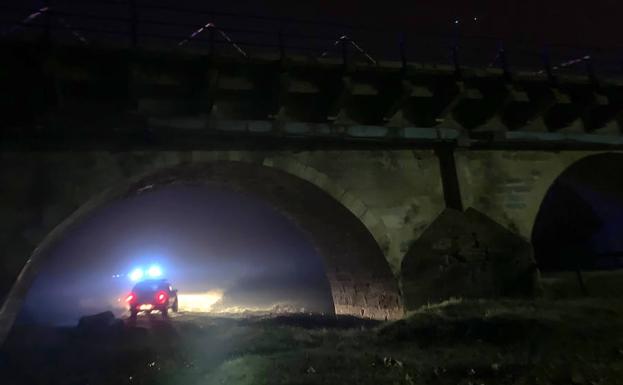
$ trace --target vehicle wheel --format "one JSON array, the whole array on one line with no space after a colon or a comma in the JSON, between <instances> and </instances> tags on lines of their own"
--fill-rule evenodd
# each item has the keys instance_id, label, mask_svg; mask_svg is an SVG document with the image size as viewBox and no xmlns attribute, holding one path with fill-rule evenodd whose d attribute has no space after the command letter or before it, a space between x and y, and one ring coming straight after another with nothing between
<instances>
[{"instance_id":1,"label":"vehicle wheel","mask_svg":"<svg viewBox=\"0 0 623 385\"><path fill-rule=\"evenodd\" d=\"M168 310L165 306L165 308L161 309L162 317L164 319L168 319Z\"/></svg>"},{"instance_id":2,"label":"vehicle wheel","mask_svg":"<svg viewBox=\"0 0 623 385\"><path fill-rule=\"evenodd\" d=\"M176 313L178 312L178 299L176 298L174 303L172 307L172 311Z\"/></svg>"},{"instance_id":3,"label":"vehicle wheel","mask_svg":"<svg viewBox=\"0 0 623 385\"><path fill-rule=\"evenodd\" d=\"M138 311L135 309L131 309L130 312L130 320L135 321L137 318Z\"/></svg>"}]
</instances>

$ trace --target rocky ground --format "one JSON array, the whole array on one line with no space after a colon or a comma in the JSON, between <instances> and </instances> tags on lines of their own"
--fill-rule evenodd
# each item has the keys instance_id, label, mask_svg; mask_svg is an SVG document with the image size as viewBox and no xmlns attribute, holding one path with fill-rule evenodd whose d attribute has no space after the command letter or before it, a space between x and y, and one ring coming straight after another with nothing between
<instances>
[{"instance_id":1,"label":"rocky ground","mask_svg":"<svg viewBox=\"0 0 623 385\"><path fill-rule=\"evenodd\" d=\"M238 319L217 318L185 313L166 322L155 317L140 319L134 326L128 322L112 321L105 326L84 324L80 327L60 329L17 327L0 352L0 384L17 384L590 384L623 384L623 301L452 301L422 309L397 322L379 323L350 318L295 315Z\"/></svg>"}]
</instances>

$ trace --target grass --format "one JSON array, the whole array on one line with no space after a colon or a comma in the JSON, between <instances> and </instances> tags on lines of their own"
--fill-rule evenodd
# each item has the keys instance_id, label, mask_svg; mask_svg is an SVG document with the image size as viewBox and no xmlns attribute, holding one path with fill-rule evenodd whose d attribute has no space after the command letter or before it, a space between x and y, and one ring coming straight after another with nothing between
<instances>
[{"instance_id":1,"label":"grass","mask_svg":"<svg viewBox=\"0 0 623 385\"><path fill-rule=\"evenodd\" d=\"M16 330L4 349L3 384L35 383L148 384L467 384L623 384L623 301L612 300L536 301L464 301L456 299L411 312L404 320L381 324L348 318L338 320L319 317L287 317L238 320L208 319L204 323L177 321L173 324L155 323L148 331L129 327L118 336L77 336L73 330L57 331L55 337L33 338L33 330Z\"/></svg>"}]
</instances>

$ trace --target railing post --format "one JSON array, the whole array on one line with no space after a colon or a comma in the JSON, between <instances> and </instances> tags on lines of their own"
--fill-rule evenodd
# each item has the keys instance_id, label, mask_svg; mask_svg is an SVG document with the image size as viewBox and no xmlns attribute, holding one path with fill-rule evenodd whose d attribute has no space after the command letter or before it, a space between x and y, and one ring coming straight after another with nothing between
<instances>
[{"instance_id":1,"label":"railing post","mask_svg":"<svg viewBox=\"0 0 623 385\"><path fill-rule=\"evenodd\" d=\"M459 80L462 76L460 67L459 54L459 37L460 33L459 26L459 20L457 19L453 21L454 27L454 39L452 50L452 58L453 64L455 68L455 75Z\"/></svg>"},{"instance_id":2,"label":"railing post","mask_svg":"<svg viewBox=\"0 0 623 385\"><path fill-rule=\"evenodd\" d=\"M453 63L455 70L455 74L457 78L462 78L461 71L459 57L459 50L457 45L455 44L452 49L452 57Z\"/></svg>"},{"instance_id":3,"label":"railing post","mask_svg":"<svg viewBox=\"0 0 623 385\"><path fill-rule=\"evenodd\" d=\"M50 12L52 11L51 6L52 6L51 1L52 0L43 0L43 7L48 10L47 11L44 15L45 20L44 23L44 33L43 40L48 44L51 40L51 21Z\"/></svg>"},{"instance_id":4,"label":"railing post","mask_svg":"<svg viewBox=\"0 0 623 385\"><path fill-rule=\"evenodd\" d=\"M345 35L340 38L342 54L343 66L344 69L346 69L348 65L348 43L350 38L349 38Z\"/></svg>"},{"instance_id":5,"label":"railing post","mask_svg":"<svg viewBox=\"0 0 623 385\"><path fill-rule=\"evenodd\" d=\"M214 57L215 53L215 28L213 25L209 25L208 30L208 40L209 38L208 45L209 43L208 50L209 48L208 54L210 58Z\"/></svg>"},{"instance_id":6,"label":"railing post","mask_svg":"<svg viewBox=\"0 0 623 385\"><path fill-rule=\"evenodd\" d=\"M280 56L280 60L282 63L285 59L285 46L283 29L283 25L279 28L278 36L279 52Z\"/></svg>"},{"instance_id":7,"label":"railing post","mask_svg":"<svg viewBox=\"0 0 623 385\"><path fill-rule=\"evenodd\" d=\"M547 48L544 48L541 55L545 73L546 73L548 80L553 85L556 81L552 71L551 62Z\"/></svg>"},{"instance_id":8,"label":"railing post","mask_svg":"<svg viewBox=\"0 0 623 385\"><path fill-rule=\"evenodd\" d=\"M595 73L592 57L592 55L585 55L584 58L587 74L591 83L595 86L598 86L598 82L597 77Z\"/></svg>"},{"instance_id":9,"label":"railing post","mask_svg":"<svg viewBox=\"0 0 623 385\"><path fill-rule=\"evenodd\" d=\"M510 82L512 77L510 71L508 63L506 51L504 47L503 43L500 43L499 50L499 54L500 64L503 70L503 72L505 80Z\"/></svg>"},{"instance_id":10,"label":"railing post","mask_svg":"<svg viewBox=\"0 0 623 385\"><path fill-rule=\"evenodd\" d=\"M406 72L407 64L406 49L405 34L404 32L399 35L399 40L400 56L403 74L404 73Z\"/></svg>"},{"instance_id":11,"label":"railing post","mask_svg":"<svg viewBox=\"0 0 623 385\"><path fill-rule=\"evenodd\" d=\"M129 0L130 21L131 45L132 48L136 48L138 44L138 11L137 7L136 0Z\"/></svg>"}]
</instances>

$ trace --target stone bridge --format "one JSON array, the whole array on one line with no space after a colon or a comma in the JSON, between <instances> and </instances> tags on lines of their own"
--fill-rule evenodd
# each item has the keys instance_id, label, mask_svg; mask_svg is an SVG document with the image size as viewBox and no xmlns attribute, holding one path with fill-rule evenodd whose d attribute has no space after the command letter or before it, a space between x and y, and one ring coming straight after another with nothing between
<instances>
[{"instance_id":1,"label":"stone bridge","mask_svg":"<svg viewBox=\"0 0 623 385\"><path fill-rule=\"evenodd\" d=\"M105 203L173 183L217 185L263 198L305 231L323 256L337 313L384 319L399 319L406 310L451 296L538 295L538 275L529 241L542 200L555 180L576 162L620 151L623 138L620 133L622 83L591 78L550 78L537 74L513 74L512 78L494 70L464 69L459 76L452 68L413 66L405 69L394 63L344 66L327 60L238 60L156 52L91 50L6 44L0 62L1 103L0 202L0 342L8 332L25 295L49 249L72 227ZM422 277L440 273L445 274L429 282Z\"/></svg>"}]
</instances>

